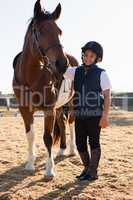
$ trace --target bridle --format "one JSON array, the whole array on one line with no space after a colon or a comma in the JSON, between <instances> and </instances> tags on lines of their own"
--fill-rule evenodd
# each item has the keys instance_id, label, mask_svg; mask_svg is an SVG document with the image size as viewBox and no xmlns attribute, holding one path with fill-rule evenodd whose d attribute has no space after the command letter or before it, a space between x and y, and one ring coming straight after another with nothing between
<instances>
[{"instance_id":1,"label":"bridle","mask_svg":"<svg viewBox=\"0 0 133 200\"><path fill-rule=\"evenodd\" d=\"M46 68L51 74L56 74L57 71L55 65L56 60L55 62L55 60L51 60L47 55L48 51L52 48L63 48L63 47L60 43L54 44L50 46L45 49L40 46L40 44L39 37L40 33L37 27L36 26L35 22L33 22L32 26L32 30L33 42L35 46L36 44L36 47L41 57L42 62L41 65L42 68ZM68 59L66 62L66 63L68 67Z\"/></svg>"}]
</instances>

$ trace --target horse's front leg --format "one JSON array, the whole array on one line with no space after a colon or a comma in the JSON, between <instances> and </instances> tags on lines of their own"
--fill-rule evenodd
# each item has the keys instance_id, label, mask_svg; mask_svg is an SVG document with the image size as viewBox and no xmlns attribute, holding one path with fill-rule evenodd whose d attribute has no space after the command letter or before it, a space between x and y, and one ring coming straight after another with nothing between
<instances>
[{"instance_id":1,"label":"horse's front leg","mask_svg":"<svg viewBox=\"0 0 133 200\"><path fill-rule=\"evenodd\" d=\"M46 146L48 154L48 158L46 164L46 177L49 178L53 178L54 176L54 163L53 154L52 150L53 140L52 136L55 122L55 117L56 113L54 109L53 109L51 110L50 110L45 113L44 124L45 129L43 139L44 139L44 143Z\"/></svg>"},{"instance_id":2,"label":"horse's front leg","mask_svg":"<svg viewBox=\"0 0 133 200\"><path fill-rule=\"evenodd\" d=\"M19 109L24 121L25 126L26 134L28 145L28 155L27 162L25 168L27 170L33 171L35 170L34 163L36 158L35 149L35 136L33 128L33 112L30 112L28 107L20 107Z\"/></svg>"}]
</instances>

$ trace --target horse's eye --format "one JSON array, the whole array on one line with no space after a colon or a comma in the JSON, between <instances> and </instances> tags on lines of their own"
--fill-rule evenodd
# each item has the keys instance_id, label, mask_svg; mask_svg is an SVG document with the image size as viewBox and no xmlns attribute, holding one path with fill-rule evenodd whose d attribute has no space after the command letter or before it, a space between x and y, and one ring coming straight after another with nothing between
<instances>
[{"instance_id":1,"label":"horse's eye","mask_svg":"<svg viewBox=\"0 0 133 200\"><path fill-rule=\"evenodd\" d=\"M40 30L39 30L41 34L45 34L45 32L44 28L40 28Z\"/></svg>"},{"instance_id":2,"label":"horse's eye","mask_svg":"<svg viewBox=\"0 0 133 200\"><path fill-rule=\"evenodd\" d=\"M40 33L45 34L49 33L48 32L48 30L43 27L41 28L40 29Z\"/></svg>"}]
</instances>

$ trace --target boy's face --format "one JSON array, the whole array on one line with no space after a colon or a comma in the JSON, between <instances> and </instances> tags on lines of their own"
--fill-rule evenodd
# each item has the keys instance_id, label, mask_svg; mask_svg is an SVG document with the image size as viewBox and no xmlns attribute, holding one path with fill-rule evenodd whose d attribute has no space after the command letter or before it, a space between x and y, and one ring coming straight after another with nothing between
<instances>
[{"instance_id":1,"label":"boy's face","mask_svg":"<svg viewBox=\"0 0 133 200\"><path fill-rule=\"evenodd\" d=\"M90 50L86 50L83 56L83 61L85 64L86 65L90 65L94 63L95 63L97 57L95 53Z\"/></svg>"}]
</instances>

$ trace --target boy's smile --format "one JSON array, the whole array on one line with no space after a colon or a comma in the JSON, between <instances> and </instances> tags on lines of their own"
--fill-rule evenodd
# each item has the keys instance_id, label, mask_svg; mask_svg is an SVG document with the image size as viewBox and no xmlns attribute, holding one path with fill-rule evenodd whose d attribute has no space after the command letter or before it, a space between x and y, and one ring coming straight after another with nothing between
<instances>
[{"instance_id":1,"label":"boy's smile","mask_svg":"<svg viewBox=\"0 0 133 200\"><path fill-rule=\"evenodd\" d=\"M83 63L88 66L89 66L95 63L97 56L95 53L90 50L86 50L84 54L83 55Z\"/></svg>"}]
</instances>

